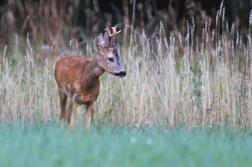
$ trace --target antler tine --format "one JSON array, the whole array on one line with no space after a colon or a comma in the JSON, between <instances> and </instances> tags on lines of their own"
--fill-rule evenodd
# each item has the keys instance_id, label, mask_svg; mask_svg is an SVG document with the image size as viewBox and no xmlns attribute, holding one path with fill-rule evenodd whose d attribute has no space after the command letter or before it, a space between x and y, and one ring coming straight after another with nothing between
<instances>
[{"instance_id":1,"label":"antler tine","mask_svg":"<svg viewBox=\"0 0 252 167\"><path fill-rule=\"evenodd\" d=\"M116 35L122 31L120 30L117 32L116 33L117 25L113 27L111 27L113 31L113 35Z\"/></svg>"},{"instance_id":2,"label":"antler tine","mask_svg":"<svg viewBox=\"0 0 252 167\"><path fill-rule=\"evenodd\" d=\"M108 27L104 30L106 31L109 38L110 38L114 35L110 33L110 29Z\"/></svg>"}]
</instances>

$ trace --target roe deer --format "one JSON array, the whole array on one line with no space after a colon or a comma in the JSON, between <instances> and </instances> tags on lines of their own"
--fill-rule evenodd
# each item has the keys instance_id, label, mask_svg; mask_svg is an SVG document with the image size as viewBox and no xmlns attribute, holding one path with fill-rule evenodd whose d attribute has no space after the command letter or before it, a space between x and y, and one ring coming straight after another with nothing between
<instances>
[{"instance_id":1,"label":"roe deer","mask_svg":"<svg viewBox=\"0 0 252 167\"><path fill-rule=\"evenodd\" d=\"M123 77L127 74L124 69L121 65L119 55L117 51L117 48L114 43L116 36L120 31L116 32L117 25L116 27L112 27L113 32L112 35L110 31L107 27L103 36L102 32L96 39L96 46L98 51L96 55L90 60L80 55L71 55L63 58L56 62L54 72L54 76L58 86L59 97L61 109L61 113L60 120L66 120L69 126L73 126L76 113L76 109L78 105L86 105L87 114L86 119L86 129L89 129L91 123L93 111L93 105L97 98L99 93L99 88L100 84L99 77L106 71L111 74L119 77ZM70 103L68 108L66 112L66 105L67 97L70 97Z\"/></svg>"}]
</instances>

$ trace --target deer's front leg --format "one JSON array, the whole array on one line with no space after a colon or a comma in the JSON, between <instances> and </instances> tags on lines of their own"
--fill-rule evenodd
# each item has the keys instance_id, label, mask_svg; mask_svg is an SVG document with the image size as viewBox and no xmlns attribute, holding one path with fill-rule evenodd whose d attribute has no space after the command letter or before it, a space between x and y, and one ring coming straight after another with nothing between
<instances>
[{"instance_id":1,"label":"deer's front leg","mask_svg":"<svg viewBox=\"0 0 252 167\"><path fill-rule=\"evenodd\" d=\"M62 121L66 121L66 107L67 97L65 93L59 88L58 87L59 92L59 96L61 111L60 119L61 123Z\"/></svg>"},{"instance_id":2,"label":"deer's front leg","mask_svg":"<svg viewBox=\"0 0 252 167\"><path fill-rule=\"evenodd\" d=\"M78 106L75 102L71 101L70 102L67 112L67 122L69 126L69 127L73 127L76 113L77 106Z\"/></svg>"},{"instance_id":3,"label":"deer's front leg","mask_svg":"<svg viewBox=\"0 0 252 167\"><path fill-rule=\"evenodd\" d=\"M77 103L73 103L72 108L72 112L70 114L70 118L69 127L74 127L75 120L76 114L76 112L78 105Z\"/></svg>"},{"instance_id":4,"label":"deer's front leg","mask_svg":"<svg viewBox=\"0 0 252 167\"><path fill-rule=\"evenodd\" d=\"M93 106L94 102L92 101L93 102L88 102L86 105L87 114L86 119L86 130L89 130L91 124L93 112Z\"/></svg>"}]
</instances>

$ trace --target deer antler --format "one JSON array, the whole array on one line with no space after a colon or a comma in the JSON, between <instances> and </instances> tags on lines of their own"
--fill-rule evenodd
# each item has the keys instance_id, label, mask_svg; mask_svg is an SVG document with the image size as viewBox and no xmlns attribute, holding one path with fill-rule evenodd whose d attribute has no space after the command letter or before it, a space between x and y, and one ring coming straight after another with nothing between
<instances>
[{"instance_id":1,"label":"deer antler","mask_svg":"<svg viewBox=\"0 0 252 167\"><path fill-rule=\"evenodd\" d=\"M117 25L113 27L111 27L113 32L112 35L109 28L107 27L105 30L107 33L109 40L109 45L112 46L114 45L114 41L117 34L121 32L121 30L120 30L116 32Z\"/></svg>"}]
</instances>

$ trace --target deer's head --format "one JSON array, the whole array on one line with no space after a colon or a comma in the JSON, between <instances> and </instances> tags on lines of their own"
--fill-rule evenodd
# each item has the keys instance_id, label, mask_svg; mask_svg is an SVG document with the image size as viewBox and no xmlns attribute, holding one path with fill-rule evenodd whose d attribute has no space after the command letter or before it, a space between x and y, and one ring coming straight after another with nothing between
<instances>
[{"instance_id":1,"label":"deer's head","mask_svg":"<svg viewBox=\"0 0 252 167\"><path fill-rule=\"evenodd\" d=\"M113 33L110 32L109 28L106 28L105 31L104 35L101 33L96 39L96 45L99 53L98 54L98 66L109 73L119 77L123 77L127 74L126 73L120 62L120 59L119 54L115 45L115 41L116 35L121 31L116 32L116 30L117 26L113 27L112 28Z\"/></svg>"}]
</instances>

